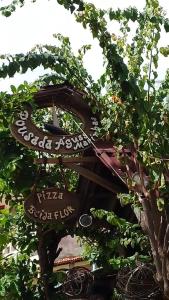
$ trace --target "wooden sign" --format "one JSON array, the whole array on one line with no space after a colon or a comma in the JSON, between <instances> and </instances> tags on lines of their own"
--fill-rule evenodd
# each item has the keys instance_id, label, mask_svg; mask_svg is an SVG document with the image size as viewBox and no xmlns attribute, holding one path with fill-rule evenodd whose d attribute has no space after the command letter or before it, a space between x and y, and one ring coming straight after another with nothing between
<instances>
[{"instance_id":1,"label":"wooden sign","mask_svg":"<svg viewBox=\"0 0 169 300\"><path fill-rule=\"evenodd\" d=\"M21 111L17 114L15 119L11 127L11 133L18 141L26 146L31 149L49 153L64 154L69 154L78 152L82 151L91 146L92 142L94 142L97 137L96 132L99 124L96 116L92 113L90 108L86 102L84 98L84 94L77 92L77 91L66 86L57 87L53 86L55 87L43 89L34 96L36 106L36 110L51 107L54 105L59 108L63 110L67 111L79 118L83 124L83 128L82 131L79 127L78 133L70 135L71 134L64 134L61 128L59 134L54 134L37 127L34 123L32 119L33 110L30 105L26 104Z\"/></svg>"},{"instance_id":2,"label":"wooden sign","mask_svg":"<svg viewBox=\"0 0 169 300\"><path fill-rule=\"evenodd\" d=\"M80 201L78 198L77 194L63 190L59 189L55 188L46 188L40 191L33 191L31 195L25 200L24 205L26 215L31 219L38 222L53 223L64 222L74 217L77 217L78 213L78 209Z\"/></svg>"}]
</instances>

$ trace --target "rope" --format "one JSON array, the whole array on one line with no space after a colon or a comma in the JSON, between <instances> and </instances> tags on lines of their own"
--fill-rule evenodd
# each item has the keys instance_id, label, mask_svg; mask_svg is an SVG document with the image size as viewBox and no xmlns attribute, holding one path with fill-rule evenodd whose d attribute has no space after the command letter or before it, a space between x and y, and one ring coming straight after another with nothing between
<instances>
[{"instance_id":1,"label":"rope","mask_svg":"<svg viewBox=\"0 0 169 300\"><path fill-rule=\"evenodd\" d=\"M88 136L84 131L74 119L73 120L76 125L81 131L89 140L92 145L95 149L97 154L97 156L99 156L98 154L99 150L90 138L89 136L88 138ZM126 182L125 181L118 173L113 167L111 164L110 167L114 172L120 179L126 186ZM106 164L106 160L102 157L102 158L105 162ZM101 157L101 154L100 155Z\"/></svg>"},{"instance_id":2,"label":"rope","mask_svg":"<svg viewBox=\"0 0 169 300\"><path fill-rule=\"evenodd\" d=\"M88 136L80 126L77 122L73 119L74 122L78 128L79 130L80 128L80 130L83 134L84 135L88 138L90 142L95 149L98 150L98 149L90 138L91 137L88 137Z\"/></svg>"}]
</instances>

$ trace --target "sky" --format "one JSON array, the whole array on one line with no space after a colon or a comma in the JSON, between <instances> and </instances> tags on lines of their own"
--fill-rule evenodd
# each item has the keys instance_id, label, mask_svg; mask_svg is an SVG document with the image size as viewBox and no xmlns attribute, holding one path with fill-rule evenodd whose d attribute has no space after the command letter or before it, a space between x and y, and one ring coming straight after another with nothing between
<instances>
[{"instance_id":1,"label":"sky","mask_svg":"<svg viewBox=\"0 0 169 300\"><path fill-rule=\"evenodd\" d=\"M83 44L92 44L92 50L90 50L86 56L84 63L90 74L96 79L101 75L103 68L101 51L98 46L98 42L93 39L89 31L84 29L81 24L77 23L71 14L61 6L57 4L56 0L38 0L34 4L29 1L27 3L23 8L18 8L15 13L13 13L11 17L7 18L0 16L0 54L8 53L12 54L19 53L25 53L38 44L54 44L56 40L52 37L54 33L60 33L69 37L74 51L76 52ZM94 3L97 7L106 9L111 7L116 9L118 7L122 8L130 6L135 6L139 9L144 8L145 1L143 0L135 1L137 0L90 0L89 2ZM32 81L43 71L39 68L33 72L29 71L23 75L18 75L13 78L4 80L0 80L0 90L9 90L9 87L12 83L17 85L25 80ZM169 67L169 60L163 58L160 62L159 70L160 72L159 80L163 79L164 72L167 67ZM164 8L169 18L169 5L168 0L160 0L160 3ZM167 45L166 35L163 32L162 40L162 44ZM5 0L1 0L0 5L9 3L12 1ZM114 33L118 33L118 27L114 26L113 29Z\"/></svg>"}]
</instances>

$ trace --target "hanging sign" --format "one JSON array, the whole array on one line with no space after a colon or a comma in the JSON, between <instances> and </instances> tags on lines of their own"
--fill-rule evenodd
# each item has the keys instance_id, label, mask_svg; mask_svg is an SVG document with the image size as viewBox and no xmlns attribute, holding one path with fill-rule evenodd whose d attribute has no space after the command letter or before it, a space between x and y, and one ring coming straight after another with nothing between
<instances>
[{"instance_id":1,"label":"hanging sign","mask_svg":"<svg viewBox=\"0 0 169 300\"><path fill-rule=\"evenodd\" d=\"M84 98L84 94L77 91L66 86L56 87L55 85L54 87L46 88L35 94L34 98L36 106L36 110L38 110L55 106L63 110L63 111L67 111L79 119L83 125L82 128L78 127L78 133L74 134L64 134L64 130L56 127L56 132L46 131L36 126L33 121L33 109L30 105L26 104L21 111L17 114L13 123L11 126L11 133L18 141L26 146L31 149L49 153L64 154L69 154L78 152L82 151L91 146L92 142L94 142L97 138L96 132L99 124L96 116L92 113L90 108L83 98ZM59 133L57 135L57 128Z\"/></svg>"},{"instance_id":2,"label":"hanging sign","mask_svg":"<svg viewBox=\"0 0 169 300\"><path fill-rule=\"evenodd\" d=\"M77 217L78 213L78 209L80 201L77 194L70 192L52 187L54 188L46 188L40 191L34 190L30 196L25 200L24 205L26 215L31 219L38 222L53 223L64 222L74 217Z\"/></svg>"}]
</instances>

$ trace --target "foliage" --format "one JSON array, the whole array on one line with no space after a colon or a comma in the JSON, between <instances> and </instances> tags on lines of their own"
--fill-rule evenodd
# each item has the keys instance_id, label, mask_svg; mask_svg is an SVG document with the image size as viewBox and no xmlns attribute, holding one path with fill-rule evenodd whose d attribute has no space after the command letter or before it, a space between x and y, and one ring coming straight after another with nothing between
<instances>
[{"instance_id":1,"label":"foliage","mask_svg":"<svg viewBox=\"0 0 169 300\"><path fill-rule=\"evenodd\" d=\"M40 291L40 284L38 284L39 279L37 277L37 261L31 261L28 255L21 254L17 254L15 258L11 257L4 259L1 265L0 291L0 299L13 299L11 300L20 299L42 299L43 295L43 287Z\"/></svg>"},{"instance_id":2,"label":"foliage","mask_svg":"<svg viewBox=\"0 0 169 300\"><path fill-rule=\"evenodd\" d=\"M148 235L157 272L157 278L165 295L169 298L169 284L166 273L167 266L167 246L169 227L167 216L168 210L169 175L168 170L169 148L168 144L169 132L169 109L166 101L169 90L169 70L159 88L155 85L158 74L159 53L167 57L169 53L168 46L160 47L160 34L163 29L169 33L169 22L157 0L147 0L144 10L140 12L135 8L130 7L124 10L105 10L97 9L94 5L78 0L58 0L57 2L70 11L81 24L92 32L93 38L97 38L103 54L105 71L97 82L93 80L83 66L83 55L90 48L89 44L81 48L76 56L72 52L69 39L56 34L56 45L37 46L26 54L6 55L1 55L0 78L13 77L17 72L24 73L29 69L34 70L40 65L48 72L39 78L32 84L24 83L17 88L12 85L10 94L0 92L1 109L0 114L0 156L2 162L0 168L0 193L11 206L14 200L22 211L20 204L29 191L39 171L33 164L34 159L37 155L16 142L10 135L9 126L14 114L24 101L32 101L32 95L42 85L55 84L67 81L87 93L86 101L91 105L92 109L100 114L102 126L99 130L100 135L112 142L116 151L116 157L125 168L123 178L129 189L129 195L118 195L123 204L131 203L144 217L144 226L141 225ZM144 249L138 249L138 256L135 252L127 258L119 258L116 251L117 243L125 247L132 246L136 247L145 244L145 238L137 226L117 217L113 212L93 211L94 216L109 223L113 228L115 236L106 233L106 243L103 244L105 232L100 228L97 235L93 232L79 232L80 237L85 234L86 254L90 260L102 264L112 264L114 268L133 263L134 259L139 258L142 250L144 259ZM11 240L21 253L16 260L9 258L6 269L12 269L8 279L3 275L1 280L7 288L0 293L9 293L9 297L20 297L19 278L12 282L17 286L14 296L8 292L9 283L16 273L17 268L26 267L25 260L37 247L36 237L32 239L32 235L35 229L33 224L25 223L23 214L15 208L18 214L3 212L0 221L0 232L1 236L0 251ZM140 180L139 184L134 182L130 168L130 157L122 156L122 151L127 148L133 153L135 166ZM23 6L25 1L13 0L11 4L0 9L3 15L8 16L19 6ZM120 35L110 31L108 25L114 22L118 22L120 26ZM50 179L52 183L60 179L58 170L52 170L53 175ZM42 184L48 184L48 173L42 177ZM73 177L70 185L72 190L77 182L77 177ZM131 31L133 23L137 24L135 32ZM27 274L32 281L31 266ZM40 123L42 116L38 115L36 121ZM15 235L11 235L9 228L13 228ZM31 292L35 289L31 283ZM28 284L25 290L30 292ZM71 232L66 227L66 233ZM147 182L143 181L146 175ZM21 236L17 233L21 230ZM131 39L127 38L130 33ZM26 281L30 282L26 276Z\"/></svg>"},{"instance_id":3,"label":"foliage","mask_svg":"<svg viewBox=\"0 0 169 300\"><path fill-rule=\"evenodd\" d=\"M118 217L115 213L102 210L91 209L92 214L94 218L98 219L106 223L100 224L100 228L96 231L97 226L91 229L88 233L84 232L80 232L79 235L82 235L81 242L84 249L83 253L84 257L92 263L96 263L98 267L104 266L104 268L116 270L124 266L135 266L139 260L143 262L150 260L149 251L150 251L148 241L146 236L142 233L139 225L128 222L124 219ZM107 228L104 228L105 224L107 224Z\"/></svg>"},{"instance_id":4,"label":"foliage","mask_svg":"<svg viewBox=\"0 0 169 300\"><path fill-rule=\"evenodd\" d=\"M1 239L0 266L0 299L43 299L43 288L40 282L39 275L37 260L32 256L37 248L37 239L35 233L35 224L30 222L26 221L24 216L22 206L16 206L12 208L15 209L15 214L10 212L6 210L1 211L0 234ZM2 254L2 250L10 245L11 242L15 249L14 254Z\"/></svg>"}]
</instances>

